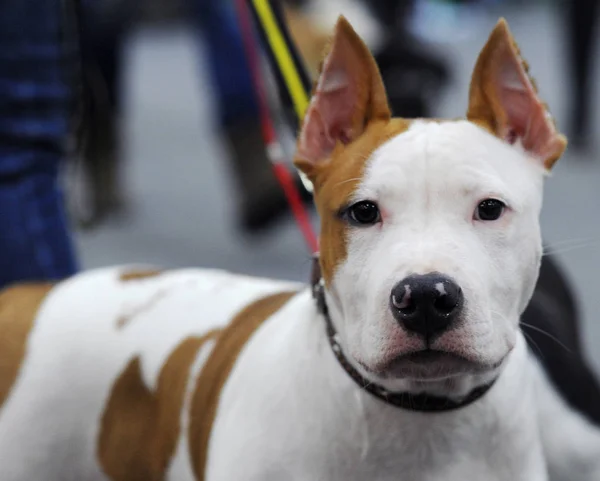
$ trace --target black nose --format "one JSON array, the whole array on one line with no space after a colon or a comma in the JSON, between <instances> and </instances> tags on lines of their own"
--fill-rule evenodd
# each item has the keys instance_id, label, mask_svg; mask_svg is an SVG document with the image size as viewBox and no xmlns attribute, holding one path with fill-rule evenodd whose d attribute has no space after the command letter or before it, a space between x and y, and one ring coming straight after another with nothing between
<instances>
[{"instance_id":1,"label":"black nose","mask_svg":"<svg viewBox=\"0 0 600 481\"><path fill-rule=\"evenodd\" d=\"M399 282L392 290L390 298L390 304L394 317L405 329L418 334L429 340L437 334L440 334L449 328L459 315L463 305L463 294L461 288L450 278L438 273L430 273L425 275L412 275Z\"/></svg>"}]
</instances>

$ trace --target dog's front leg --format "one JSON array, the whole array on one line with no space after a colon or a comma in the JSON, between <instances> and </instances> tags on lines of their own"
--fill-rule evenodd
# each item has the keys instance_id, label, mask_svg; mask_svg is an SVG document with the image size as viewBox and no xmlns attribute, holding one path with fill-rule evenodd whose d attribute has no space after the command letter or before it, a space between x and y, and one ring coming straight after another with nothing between
<instances>
[{"instance_id":1,"label":"dog's front leg","mask_svg":"<svg viewBox=\"0 0 600 481\"><path fill-rule=\"evenodd\" d=\"M600 429L567 405L551 384L538 362L534 360L535 366L537 406L539 423L543 447L550 476L550 481L600 481Z\"/></svg>"}]
</instances>

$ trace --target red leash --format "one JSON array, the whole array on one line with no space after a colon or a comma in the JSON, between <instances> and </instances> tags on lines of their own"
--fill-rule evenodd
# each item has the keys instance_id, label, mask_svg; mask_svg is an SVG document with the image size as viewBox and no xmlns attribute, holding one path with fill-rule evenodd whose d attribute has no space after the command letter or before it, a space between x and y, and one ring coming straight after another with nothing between
<instances>
[{"instance_id":1,"label":"red leash","mask_svg":"<svg viewBox=\"0 0 600 481\"><path fill-rule=\"evenodd\" d=\"M246 0L236 0L237 8L241 31L256 93L258 97L261 128L268 158L272 165L274 173L284 192L298 226L312 254L318 251L318 241L307 210L304 205L291 173L284 159L284 151L277 137L268 103L264 80L261 73L260 58L256 47L250 14Z\"/></svg>"}]
</instances>

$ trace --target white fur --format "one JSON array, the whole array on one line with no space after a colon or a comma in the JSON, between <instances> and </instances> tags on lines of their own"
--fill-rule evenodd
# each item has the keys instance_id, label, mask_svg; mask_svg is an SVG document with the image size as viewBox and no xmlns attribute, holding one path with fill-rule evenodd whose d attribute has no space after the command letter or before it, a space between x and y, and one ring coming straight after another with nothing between
<instances>
[{"instance_id":1,"label":"white fur","mask_svg":"<svg viewBox=\"0 0 600 481\"><path fill-rule=\"evenodd\" d=\"M365 480L456 481L464 479L517 481L600 480L600 432L562 402L529 353L517 324L536 283L541 253L539 221L544 169L518 147L511 147L472 124L464 121L448 123L419 122L375 151L353 200L376 200L384 214L381 226L349 229L347 257L338 268L326 298L347 357L364 376L391 389L422 391L456 397L499 375L498 381L484 399L460 411L443 414L410 413L388 406L359 390L335 361L308 294L288 305L258 332L247 347L224 390L211 444L209 479L290 480ZM486 365L502 361L501 366L473 375L458 375L437 383L403 379L381 379L362 367L424 346L400 328L389 312L389 297L393 286L407 275L434 271L453 276L466 293L466 314L460 327L440 337L435 347L454 350ZM510 208L500 220L486 224L472 219L478 202L490 197L502 199ZM233 464L230 453L240 453Z\"/></svg>"},{"instance_id":2,"label":"white fur","mask_svg":"<svg viewBox=\"0 0 600 481\"><path fill-rule=\"evenodd\" d=\"M452 414L424 414L408 412L386 405L357 388L337 363L323 334L322 320L315 318L308 292L286 307L252 339L225 388L211 443L208 479L213 480L361 480L459 481L464 479L532 481L546 480L536 417L532 415L535 395L530 383L524 343L520 337L503 378L479 404ZM265 341L272 340L266 353Z\"/></svg>"},{"instance_id":3,"label":"white fur","mask_svg":"<svg viewBox=\"0 0 600 481\"><path fill-rule=\"evenodd\" d=\"M369 379L386 383L391 388L429 391L450 396L459 395L498 374L496 385L478 402L455 412L426 414L390 407L359 388L336 361L308 288L301 292L262 325L242 350L221 394L208 452L207 481L463 481L598 481L600 477L600 432L563 403L528 352L517 322L535 284L541 251L538 216L541 204L543 171L534 161L467 122L437 124L420 122L376 150L354 200L375 199L385 211L383 225L349 232L347 260L339 267L327 297L345 354ZM106 481L96 456L99 421L114 380L134 356L140 355L145 383L153 387L165 359L182 340L228 322L246 304L263 295L291 287L287 284L200 270L177 271L146 280L119 282L117 268L80 275L57 288L42 308L29 341L26 359L14 389L0 412L0 481ZM456 375L452 381L424 383L402 379L382 381L362 367L416 346L390 317L388 304L391 287L409 273L432 270L451 275L465 290L467 315L461 327L440 337L438 342L488 364L504 358L502 366L476 375ZM495 223L486 225L471 221L477 202L489 196L501 197L513 210ZM193 480L184 428L166 479L181 481ZM210 344L200 351L190 374L182 424L187 428L191 388L211 348ZM124 313L130 316L123 329L115 326Z\"/></svg>"},{"instance_id":4,"label":"white fur","mask_svg":"<svg viewBox=\"0 0 600 481\"><path fill-rule=\"evenodd\" d=\"M27 357L11 394L0 410L0 481L89 481L104 480L97 458L97 440L99 433L99 423L114 381L135 355L140 357L143 377L149 387L154 388L161 365L181 341L192 335L201 335L214 328L225 325L237 312L254 299L288 288L294 284L248 278L217 271L192 269L169 272L149 279L123 282L118 279L122 268L109 268L79 275L56 288L43 306L29 340ZM137 312L121 330L117 325L122 316Z\"/></svg>"}]
</instances>

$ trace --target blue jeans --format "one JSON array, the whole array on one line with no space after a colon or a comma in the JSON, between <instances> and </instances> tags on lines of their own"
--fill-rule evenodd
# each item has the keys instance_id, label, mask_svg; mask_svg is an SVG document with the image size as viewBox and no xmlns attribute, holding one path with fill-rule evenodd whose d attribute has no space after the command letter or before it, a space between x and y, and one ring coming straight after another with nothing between
<instances>
[{"instance_id":1,"label":"blue jeans","mask_svg":"<svg viewBox=\"0 0 600 481\"><path fill-rule=\"evenodd\" d=\"M69 133L71 108L74 100L69 78L76 70L74 61L77 50L73 41L69 42L62 25L64 0L1 0L0 5L0 288L15 281L57 279L69 276L77 269L65 214L62 193L58 183L59 170L65 157L66 141Z\"/></svg>"},{"instance_id":2,"label":"blue jeans","mask_svg":"<svg viewBox=\"0 0 600 481\"><path fill-rule=\"evenodd\" d=\"M218 113L220 123L225 126L238 122L258 119L258 105L238 23L232 0L185 0L185 5L196 28L205 48L212 86L215 90ZM121 55L124 41L135 13L136 3L113 3L114 7L106 6L106 0L84 0L84 49L102 73L107 84L108 96L114 110L120 112L122 100L120 93Z\"/></svg>"},{"instance_id":3,"label":"blue jeans","mask_svg":"<svg viewBox=\"0 0 600 481\"><path fill-rule=\"evenodd\" d=\"M232 0L186 0L190 3L194 19L202 34L206 48L213 83L216 90L221 123L225 125L229 125L241 120L258 119L258 104L239 26Z\"/></svg>"}]
</instances>

